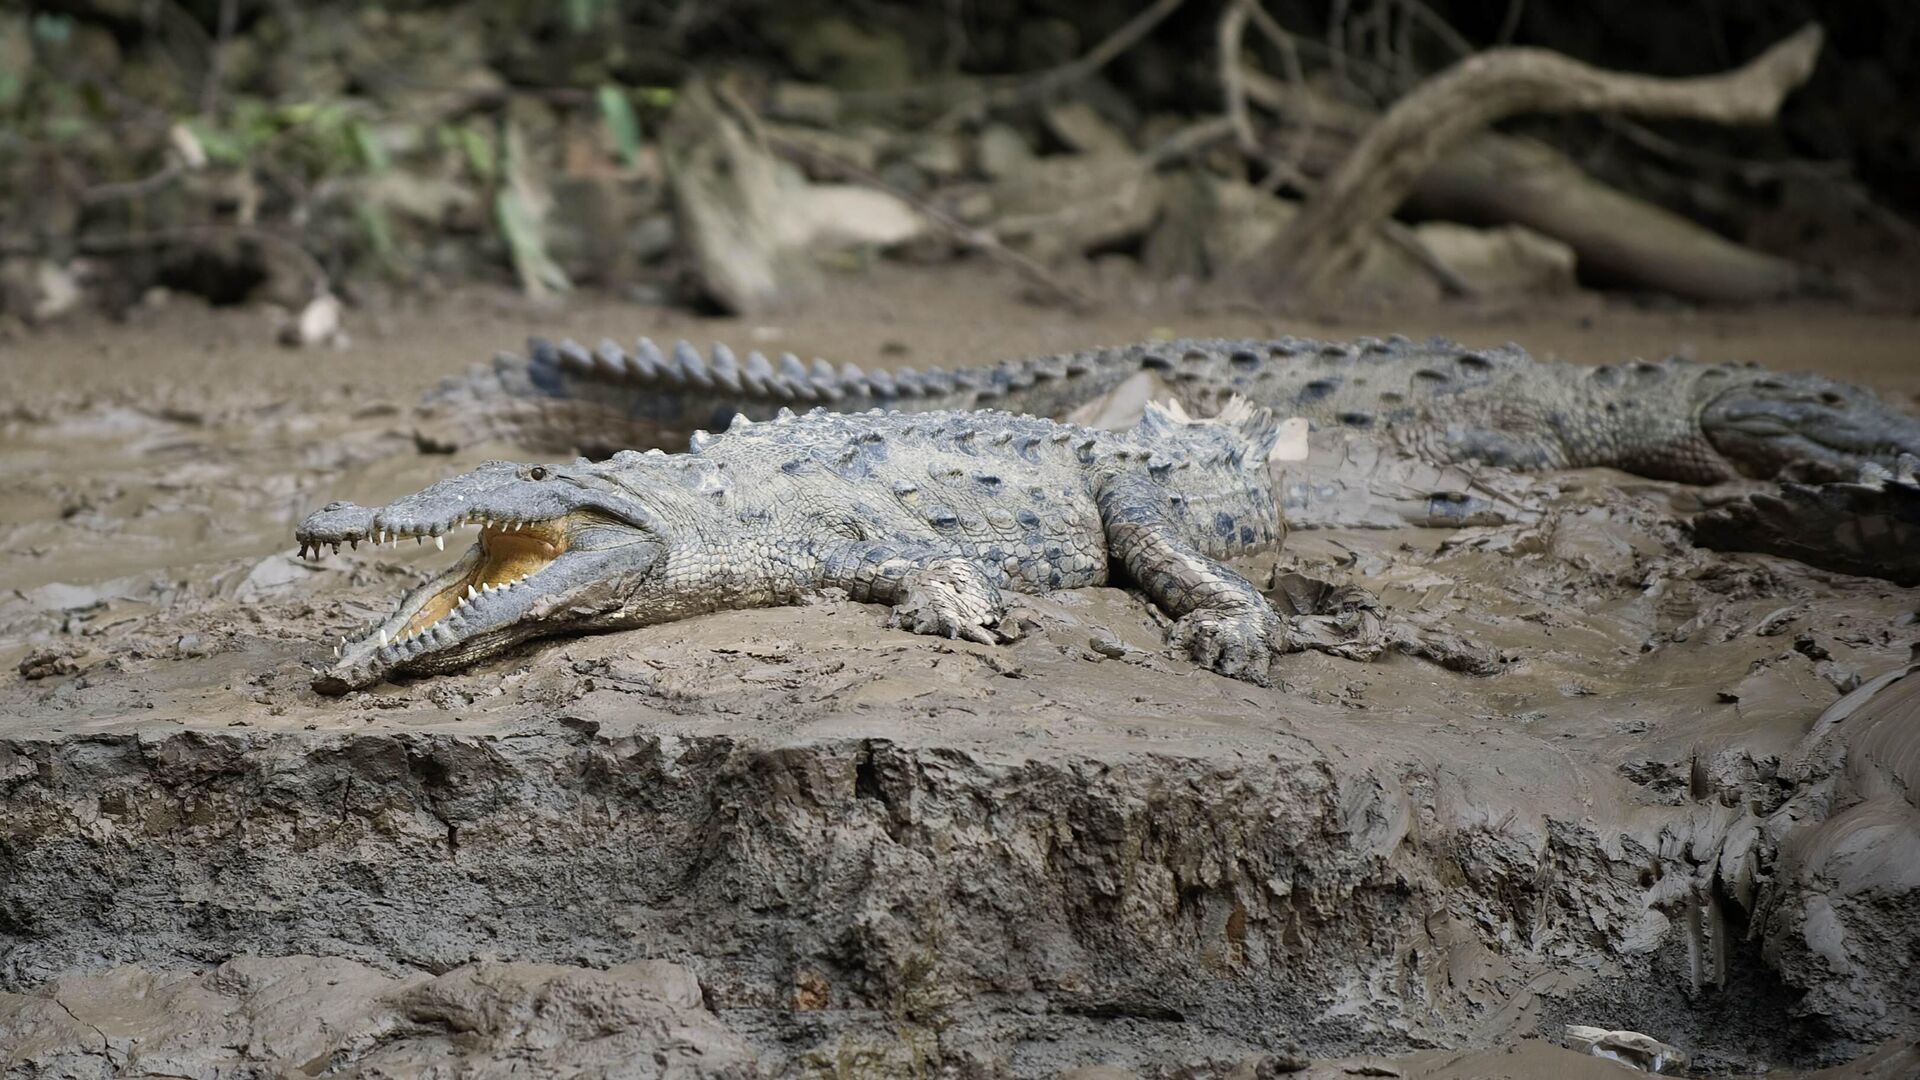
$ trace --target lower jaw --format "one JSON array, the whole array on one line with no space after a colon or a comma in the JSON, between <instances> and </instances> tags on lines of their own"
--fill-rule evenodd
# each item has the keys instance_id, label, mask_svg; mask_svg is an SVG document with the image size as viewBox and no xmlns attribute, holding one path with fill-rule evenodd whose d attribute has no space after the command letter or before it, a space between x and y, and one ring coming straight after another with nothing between
<instances>
[{"instance_id":1,"label":"lower jaw","mask_svg":"<svg viewBox=\"0 0 1920 1080\"><path fill-rule=\"evenodd\" d=\"M331 697L372 686L395 677L434 675L457 672L507 652L527 640L570 632L571 628L509 625L435 651L389 663L372 658L359 665L338 665L315 676L310 685L317 692Z\"/></svg>"}]
</instances>

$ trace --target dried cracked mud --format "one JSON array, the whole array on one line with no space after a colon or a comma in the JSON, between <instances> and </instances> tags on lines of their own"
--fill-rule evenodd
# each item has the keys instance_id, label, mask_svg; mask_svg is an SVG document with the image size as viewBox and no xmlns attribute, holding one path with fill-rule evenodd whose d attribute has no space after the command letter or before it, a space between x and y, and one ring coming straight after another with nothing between
<instances>
[{"instance_id":1,"label":"dried cracked mud","mask_svg":"<svg viewBox=\"0 0 1920 1080\"><path fill-rule=\"evenodd\" d=\"M997 649L886 630L883 610L838 599L533 646L471 671L326 699L310 691L306 667L448 554L367 549L309 562L292 555L292 521L327 499L385 500L506 448L435 457L414 451L405 412L420 387L530 330L774 337L832 356L934 363L1198 328L1192 316L1147 311L1097 320L1018 308L998 283L908 274L783 327L710 326L643 309L402 314L339 358L252 347L245 315L173 312L6 345L0 364L19 392L0 442L0 1071L10 1076L498 1075L773 1076L1615 1076L1622 1067L1560 1048L1565 1023L1641 1031L1687 1052L1693 1073L1895 1077L1920 1071L1920 759L1919 590L1691 547L1673 521L1696 493L1599 470L1547 478L1552 510L1538 523L1473 529L1300 531L1256 580L1289 572L1362 585L1425 632L1502 658L1499 675L1472 675L1406 654L1363 665L1312 655L1285 658L1266 690L1218 678L1164 652L1159 613L1119 588L1024 599L1021 640ZM1789 326L1720 327L1629 312L1621 336L1584 338L1591 311L1492 328L1420 327L1602 361L1694 336L1704 359L1794 338ZM1847 355L1896 396L1920 389L1913 322L1813 315L1865 345ZM1271 334L1303 327L1230 315L1205 330ZM1832 370L1829 351L1779 357L1768 362Z\"/></svg>"}]
</instances>

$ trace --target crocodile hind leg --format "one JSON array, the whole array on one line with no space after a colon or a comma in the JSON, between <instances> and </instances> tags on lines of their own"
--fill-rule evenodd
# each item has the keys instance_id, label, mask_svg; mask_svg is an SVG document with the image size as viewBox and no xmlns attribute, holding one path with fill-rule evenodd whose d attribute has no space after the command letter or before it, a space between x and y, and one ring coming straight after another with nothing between
<instances>
[{"instance_id":1,"label":"crocodile hind leg","mask_svg":"<svg viewBox=\"0 0 1920 1080\"><path fill-rule=\"evenodd\" d=\"M988 571L970 559L927 546L846 540L827 549L822 560L822 585L844 589L856 600L894 605L889 624L914 632L995 644L1011 639L1002 628L1008 609Z\"/></svg>"},{"instance_id":2,"label":"crocodile hind leg","mask_svg":"<svg viewBox=\"0 0 1920 1080\"><path fill-rule=\"evenodd\" d=\"M1104 485L1097 498L1111 558L1123 566L1133 581L1176 620L1168 636L1170 646L1187 651L1198 664L1227 676L1265 685L1272 658L1284 638L1279 617L1252 583L1227 566L1205 554L1185 537L1189 528L1174 515L1158 486L1142 477L1121 476Z\"/></svg>"}]
</instances>

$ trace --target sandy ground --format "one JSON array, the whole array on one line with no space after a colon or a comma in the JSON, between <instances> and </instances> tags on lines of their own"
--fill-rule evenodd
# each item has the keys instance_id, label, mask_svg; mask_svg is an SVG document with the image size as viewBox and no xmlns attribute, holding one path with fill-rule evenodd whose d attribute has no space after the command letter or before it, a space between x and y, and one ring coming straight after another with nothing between
<instances>
[{"instance_id":1,"label":"sandy ground","mask_svg":"<svg viewBox=\"0 0 1920 1080\"><path fill-rule=\"evenodd\" d=\"M470 672L327 699L307 689L305 667L445 557L429 549L300 560L291 553L292 523L330 498L380 503L501 451L496 445L435 457L414 453L404 410L432 382L527 336L692 338L882 366L962 363L1167 334L1447 334L1471 344L1515 340L1536 354L1596 362L1673 353L1824 371L1920 402L1920 321L1831 311L1654 312L1584 300L1523 314L1365 315L1332 326L1148 301L1079 316L1022 304L1012 283L977 271L890 269L777 322L745 323L609 302L538 312L498 295L360 316L347 352L285 352L260 314L172 308L23 336L0 348L10 407L0 439L0 663L0 740L18 842L0 846L15 898L73 871L47 854L66 831L141 852L175 841L211 860L211 843L105 812L75 818L54 761L86 774L86 746L137 744L269 757L290 739L307 762L336 740L443 739L449 747L583 730L597 738L800 753L880 742L916 764L930 804L954 761L1064 770L1148 769L1173 759L1253 787L1324 776L1327 834L1292 856L1330 876L1352 856L1366 864L1328 907L1205 869L1206 887L1169 885L1167 955L1208 957L1210 919L1243 952L1271 952L1222 978L1248 990L1213 1001L1178 962L1164 976L1193 1000L1185 1027L1088 1010L1011 1036L1005 1000L1127 981L1094 959L1039 977L941 969L943 979L986 1002L955 1026L999 1047L991 1055L941 1028L941 1061L979 1054L1022 1076L1111 1059L1154 1076L1201 1052L1226 1072L1286 1036L1322 1053L1489 1045L1537 1056L1562 1021L1642 1030L1681 1045L1712 1070L1829 1062L1914 1031L1902 1007L1872 1001L1883 964L1854 956L1850 975L1808 964L1805 926L1742 900L1721 996L1698 990L1679 927L1689 909L1659 899L1659 878L1686 872L1740 901L1711 847L1798 804L1782 769L1841 695L1906 663L1919 636L1920 592L1762 558L1695 552L1670 522L1683 491L1606 472L1572 474L1549 521L1488 530L1296 533L1281 562L1319 578L1362 583L1421 633L1469 643L1508 661L1499 676L1475 677L1401 654L1364 666L1311 655L1284 659L1269 690L1221 680L1163 652L1159 614L1118 588L1027 599L1023 640L998 649L886 631L880 609L835 601L536 646ZM483 948L425 906L408 914L424 945L392 927L351 932L295 900L281 921L183 930L99 895L69 902L74 920L5 921L4 983L22 992L128 961L159 971L196 971L231 953L333 952L397 976L484 959L605 964L687 951L705 997L659 1007L736 1057L788 1071L832 1057L763 1006L811 995L813 963L841 1040L905 991L907 960L847 960L844 942L807 949L734 915L605 942L575 921L551 932L586 942L573 954L530 932ZM1332 977L1277 1006L1289 1022L1264 1033L1234 1029L1315 949ZM483 852L504 811L440 810L425 827ZM965 889L941 876L946 841L887 833L934 889ZM1309 911L1299 930L1246 929L1242 888L1267 889L1260 911ZM1458 1057L1402 1060L1407 1075L1509 1075ZM790 962L727 961L723 939L792 950ZM1251 861L1235 838L1214 836L1206 858ZM1344 928L1339 913L1377 893L1388 898ZM524 838L496 836L500 858L522 859ZM694 891L660 904L737 903ZM1012 798L998 773L974 798ZM1023 939L1001 947L1022 958L1049 949ZM1125 644L1117 659L1089 648L1095 637ZM25 1030L59 1045L58 1019Z\"/></svg>"}]
</instances>

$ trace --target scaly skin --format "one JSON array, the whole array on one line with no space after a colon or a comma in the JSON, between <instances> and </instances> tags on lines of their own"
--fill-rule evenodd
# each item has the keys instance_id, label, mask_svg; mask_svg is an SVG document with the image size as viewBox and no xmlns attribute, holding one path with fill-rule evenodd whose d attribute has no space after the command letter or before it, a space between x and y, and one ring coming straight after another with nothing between
<instances>
[{"instance_id":1,"label":"scaly skin","mask_svg":"<svg viewBox=\"0 0 1920 1080\"><path fill-rule=\"evenodd\" d=\"M1477 463L1524 469L1608 466L1656 478L1706 485L1740 477L1847 481L1865 464L1893 468L1900 453L1920 454L1920 422L1893 409L1866 390L1812 375L1776 373L1749 366L1640 361L1597 368L1536 361L1514 345L1474 351L1441 339L1420 343L1397 338L1334 344L1303 339L1156 342L1018 360L978 370L870 372L784 357L776 364L754 353L742 361L723 345L704 357L683 342L667 353L643 339L631 353L608 341L592 352L573 344L532 343L532 360L501 356L494 365L442 386L422 407L421 443L428 447L495 436L542 448L606 451L635 446L676 445L696 428L722 429L735 413L762 420L783 406L920 411L992 408L1058 417L1143 371L1156 372L1190 413L1211 414L1235 393L1280 414L1306 417L1318 429L1340 428L1384 437L1405 453L1439 465Z\"/></svg>"},{"instance_id":2,"label":"scaly skin","mask_svg":"<svg viewBox=\"0 0 1920 1080\"><path fill-rule=\"evenodd\" d=\"M1869 466L1856 481L1812 485L1784 482L1777 493L1755 493L1696 517L1690 524L1696 544L1720 550L1768 553L1851 574L1880 577L1905 586L1920 585L1920 480L1915 479L1916 459L1905 457L1896 473Z\"/></svg>"},{"instance_id":3,"label":"scaly skin","mask_svg":"<svg viewBox=\"0 0 1920 1080\"><path fill-rule=\"evenodd\" d=\"M336 693L372 684L392 673L451 671L536 636L642 626L722 609L787 604L826 587L893 606L895 623L911 631L995 642L1004 638L1005 594L1102 585L1116 566L1176 619L1169 641L1208 668L1238 678L1263 682L1273 652L1300 645L1254 586L1219 560L1275 546L1281 533L1267 460L1280 430L1268 411L1233 401L1217 420L1191 421L1178 409L1151 409L1136 429L1121 434L994 412L779 416L768 424L739 423L719 437L697 432L687 454L624 451L605 461L533 466L493 462L376 510L337 502L309 516L296 532L303 550L412 536L443 536L463 524L481 524L481 539L454 567L416 590L361 640L343 642L338 662L315 679L316 689Z\"/></svg>"}]
</instances>

